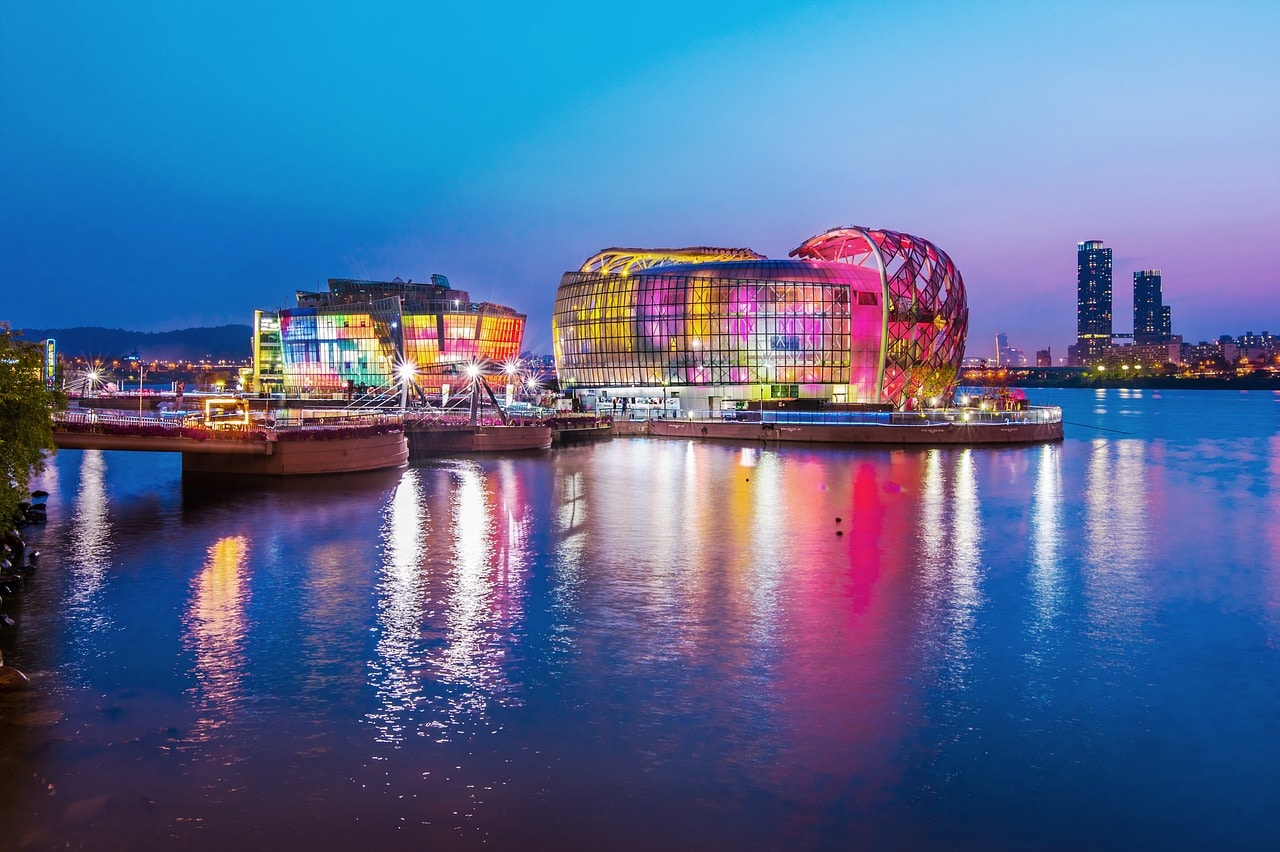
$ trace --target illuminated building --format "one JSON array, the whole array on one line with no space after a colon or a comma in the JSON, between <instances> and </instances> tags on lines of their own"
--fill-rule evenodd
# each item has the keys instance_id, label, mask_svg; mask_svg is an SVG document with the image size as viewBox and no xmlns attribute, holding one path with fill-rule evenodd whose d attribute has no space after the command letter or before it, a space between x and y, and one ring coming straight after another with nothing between
<instances>
[{"instance_id":1,"label":"illuminated building","mask_svg":"<svg viewBox=\"0 0 1280 852\"><path fill-rule=\"evenodd\" d=\"M1144 270L1133 273L1134 282L1133 287L1134 341L1139 344L1167 342L1171 336L1171 311L1169 306L1163 305L1161 274L1160 270Z\"/></svg>"},{"instance_id":2,"label":"illuminated building","mask_svg":"<svg viewBox=\"0 0 1280 852\"><path fill-rule=\"evenodd\" d=\"M395 280L387 282L329 278L327 293L297 292L298 307L274 312L256 311L254 319L254 390L261 393L345 393L357 388L395 385L397 364L412 363L417 383L427 391L439 390L440 384L452 381L466 363L514 359L519 353L526 317L506 306L473 302L467 292L451 288L445 276L433 275L430 283Z\"/></svg>"},{"instance_id":3,"label":"illuminated building","mask_svg":"<svg viewBox=\"0 0 1280 852\"><path fill-rule=\"evenodd\" d=\"M887 404L900 408L916 402L946 397L952 390L966 340L968 313L962 277L944 252L924 239L890 231L851 227L833 229L805 241L785 259L768 259L750 250L701 247L674 249L606 249L561 278L553 314L553 342L560 383L567 390L598 389L614 397L680 396L682 409L717 408L726 403L767 397L824 399L839 403Z\"/></svg>"},{"instance_id":4,"label":"illuminated building","mask_svg":"<svg viewBox=\"0 0 1280 852\"><path fill-rule=\"evenodd\" d=\"M1102 241L1093 240L1078 243L1078 264L1077 268L1078 284L1076 356L1081 364L1088 366L1100 362L1112 342L1112 249L1103 247Z\"/></svg>"}]
</instances>

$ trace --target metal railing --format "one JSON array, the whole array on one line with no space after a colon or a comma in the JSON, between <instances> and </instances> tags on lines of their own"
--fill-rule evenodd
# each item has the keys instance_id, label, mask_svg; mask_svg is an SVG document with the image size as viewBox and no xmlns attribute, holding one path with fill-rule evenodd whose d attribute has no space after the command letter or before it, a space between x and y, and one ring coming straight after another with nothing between
<instances>
[{"instance_id":1,"label":"metal railing","mask_svg":"<svg viewBox=\"0 0 1280 852\"><path fill-rule=\"evenodd\" d=\"M871 425L899 426L980 425L1045 424L1062 422L1061 408L1049 406L1018 410L994 411L974 408L952 409L929 409L909 412L849 411L731 410L712 411L708 410L631 412L614 418L625 420L649 420L666 419L787 425L819 425L842 426Z\"/></svg>"},{"instance_id":2,"label":"metal railing","mask_svg":"<svg viewBox=\"0 0 1280 852\"><path fill-rule=\"evenodd\" d=\"M334 434L361 428L399 429L404 425L399 413L322 414L309 416L305 411L294 417L277 418L245 424L209 426L199 413L187 412L180 415L139 415L135 413L101 409L69 410L55 412L52 417L55 431L61 431L96 434L143 437L192 437L232 441L257 440L275 441L283 434L305 432L321 435L327 433Z\"/></svg>"},{"instance_id":3,"label":"metal railing","mask_svg":"<svg viewBox=\"0 0 1280 852\"><path fill-rule=\"evenodd\" d=\"M208 426L199 413L187 412L180 415L149 415L104 409L70 410L54 412L52 417L54 432L111 436L167 439L172 438L190 438L198 440L245 441L275 440L272 431L257 423Z\"/></svg>"}]
</instances>

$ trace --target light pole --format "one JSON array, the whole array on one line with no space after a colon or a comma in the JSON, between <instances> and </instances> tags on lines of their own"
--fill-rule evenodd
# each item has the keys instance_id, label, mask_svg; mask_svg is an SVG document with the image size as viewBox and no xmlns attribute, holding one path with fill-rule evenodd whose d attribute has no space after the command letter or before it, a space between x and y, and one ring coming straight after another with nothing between
<instances>
[{"instance_id":1,"label":"light pole","mask_svg":"<svg viewBox=\"0 0 1280 852\"><path fill-rule=\"evenodd\" d=\"M403 414L407 409L409 385L416 373L416 366L411 360L403 360L398 367L398 372L401 385L401 413Z\"/></svg>"},{"instance_id":2,"label":"light pole","mask_svg":"<svg viewBox=\"0 0 1280 852\"><path fill-rule=\"evenodd\" d=\"M509 409L514 399L515 389L517 385L520 366L518 361L509 361L503 366L503 371L506 377L505 392L505 403Z\"/></svg>"},{"instance_id":3,"label":"light pole","mask_svg":"<svg viewBox=\"0 0 1280 852\"><path fill-rule=\"evenodd\" d=\"M143 399L142 395L143 391L143 379L145 371L144 363L139 359L138 365L139 367L139 417L140 423L143 415Z\"/></svg>"}]
</instances>

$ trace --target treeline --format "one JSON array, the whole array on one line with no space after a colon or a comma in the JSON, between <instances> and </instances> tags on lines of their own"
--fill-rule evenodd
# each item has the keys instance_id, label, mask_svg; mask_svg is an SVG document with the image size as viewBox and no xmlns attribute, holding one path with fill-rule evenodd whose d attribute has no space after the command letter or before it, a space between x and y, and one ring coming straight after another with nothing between
<instances>
[{"instance_id":1,"label":"treeline","mask_svg":"<svg viewBox=\"0 0 1280 852\"><path fill-rule=\"evenodd\" d=\"M66 357L81 357L106 361L125 357L136 351L147 361L243 360L252 357L251 335L252 329L250 325L232 324L215 327L197 327L165 332L136 332L117 328L87 327L48 329L21 329L22 340L33 341L55 338L59 351Z\"/></svg>"}]
</instances>

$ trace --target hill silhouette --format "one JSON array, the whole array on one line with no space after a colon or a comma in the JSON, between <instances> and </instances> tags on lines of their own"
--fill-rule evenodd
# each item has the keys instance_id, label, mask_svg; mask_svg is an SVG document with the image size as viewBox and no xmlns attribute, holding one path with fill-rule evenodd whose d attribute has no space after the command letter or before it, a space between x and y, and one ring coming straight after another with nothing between
<instances>
[{"instance_id":1,"label":"hill silhouette","mask_svg":"<svg viewBox=\"0 0 1280 852\"><path fill-rule=\"evenodd\" d=\"M188 361L205 359L214 360L245 360L252 357L252 329L250 325L233 324L214 327L197 327L165 332L136 332L117 328L83 327L52 329L15 329L25 340L32 341L54 338L61 353L70 357L80 356L108 360L125 357L136 351L146 360Z\"/></svg>"}]
</instances>

